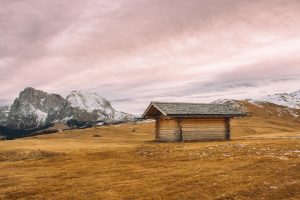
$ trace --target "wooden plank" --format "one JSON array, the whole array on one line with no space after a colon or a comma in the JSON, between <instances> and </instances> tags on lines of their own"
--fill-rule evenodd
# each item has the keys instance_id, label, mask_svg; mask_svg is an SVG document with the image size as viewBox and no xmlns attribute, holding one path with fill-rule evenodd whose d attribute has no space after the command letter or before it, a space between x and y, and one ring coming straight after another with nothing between
<instances>
[{"instance_id":1,"label":"wooden plank","mask_svg":"<svg viewBox=\"0 0 300 200\"><path fill-rule=\"evenodd\" d=\"M160 125L159 130L159 140L162 141L174 141L178 140L179 135L179 131L177 121L173 119L160 119L159 121Z\"/></svg>"},{"instance_id":2,"label":"wooden plank","mask_svg":"<svg viewBox=\"0 0 300 200\"><path fill-rule=\"evenodd\" d=\"M225 134L187 134L182 136L184 137L182 138L187 137L196 137L194 138L201 137L225 137Z\"/></svg>"},{"instance_id":3,"label":"wooden plank","mask_svg":"<svg viewBox=\"0 0 300 200\"><path fill-rule=\"evenodd\" d=\"M216 130L218 131L213 130L213 131L204 130L204 131L191 130L189 131L183 131L183 134L190 134L188 133L193 134L191 133L196 134L224 134L225 136L226 132L224 131L220 131Z\"/></svg>"},{"instance_id":4,"label":"wooden plank","mask_svg":"<svg viewBox=\"0 0 300 200\"><path fill-rule=\"evenodd\" d=\"M227 129L224 127L207 127L195 128L187 127L189 128L182 127L182 130L185 131L195 130L199 131L212 130L216 130L226 132ZM159 129L162 130L172 130L170 129Z\"/></svg>"},{"instance_id":5,"label":"wooden plank","mask_svg":"<svg viewBox=\"0 0 300 200\"><path fill-rule=\"evenodd\" d=\"M163 140L161 139L166 140L174 141L178 140L178 138L174 136L164 137L166 136L161 136L160 135L159 140Z\"/></svg>"},{"instance_id":6,"label":"wooden plank","mask_svg":"<svg viewBox=\"0 0 300 200\"><path fill-rule=\"evenodd\" d=\"M173 129L159 129L159 132L179 132L179 130L175 129L177 130Z\"/></svg>"},{"instance_id":7,"label":"wooden plank","mask_svg":"<svg viewBox=\"0 0 300 200\"><path fill-rule=\"evenodd\" d=\"M210 135L183 135L183 138L211 138L209 137L214 138L226 138L225 135L226 134L220 135L212 135L208 134Z\"/></svg>"},{"instance_id":8,"label":"wooden plank","mask_svg":"<svg viewBox=\"0 0 300 200\"><path fill-rule=\"evenodd\" d=\"M187 123L219 123L217 122L221 123L225 121L225 119L221 118L223 119L182 119L182 122Z\"/></svg>"},{"instance_id":9,"label":"wooden plank","mask_svg":"<svg viewBox=\"0 0 300 200\"><path fill-rule=\"evenodd\" d=\"M160 124L160 129L178 129L177 126L166 126L162 124Z\"/></svg>"},{"instance_id":10,"label":"wooden plank","mask_svg":"<svg viewBox=\"0 0 300 200\"><path fill-rule=\"evenodd\" d=\"M221 128L216 127L212 127L206 128L207 127L195 128L189 128L191 127L187 128L183 127L182 130L183 131L194 131L192 130L199 131L206 131L206 130L210 131L212 130L221 131L225 132L226 130L226 128L224 127L219 127ZM162 130L171 130L169 129L159 129Z\"/></svg>"},{"instance_id":11,"label":"wooden plank","mask_svg":"<svg viewBox=\"0 0 300 200\"><path fill-rule=\"evenodd\" d=\"M182 126L183 127L196 127L211 126L224 126L226 125L225 122L219 123L184 123L183 121ZM170 125L168 126L172 126L174 125Z\"/></svg>"},{"instance_id":12,"label":"wooden plank","mask_svg":"<svg viewBox=\"0 0 300 200\"><path fill-rule=\"evenodd\" d=\"M195 127L210 126L224 126L226 125L224 121L223 123L193 123L195 124L187 123L182 123L182 126L185 127L185 126L188 127Z\"/></svg>"},{"instance_id":13,"label":"wooden plank","mask_svg":"<svg viewBox=\"0 0 300 200\"><path fill-rule=\"evenodd\" d=\"M179 135L179 132L160 132L160 135L167 135L168 134Z\"/></svg>"},{"instance_id":14,"label":"wooden plank","mask_svg":"<svg viewBox=\"0 0 300 200\"><path fill-rule=\"evenodd\" d=\"M198 142L205 141L223 141L227 139L219 138L198 138L196 139L184 139L184 141L200 141Z\"/></svg>"},{"instance_id":15,"label":"wooden plank","mask_svg":"<svg viewBox=\"0 0 300 200\"><path fill-rule=\"evenodd\" d=\"M182 134L183 140L224 140L225 138L226 128L225 119L183 119L182 122Z\"/></svg>"},{"instance_id":16,"label":"wooden plank","mask_svg":"<svg viewBox=\"0 0 300 200\"><path fill-rule=\"evenodd\" d=\"M167 127L177 127L177 123L172 122L168 122L160 121L160 126Z\"/></svg>"},{"instance_id":17,"label":"wooden plank","mask_svg":"<svg viewBox=\"0 0 300 200\"><path fill-rule=\"evenodd\" d=\"M224 140L228 131L228 125L226 119L219 119L178 119L177 120L171 119L159 119L159 126L157 129L159 135L158 140L163 141L167 141L188 140Z\"/></svg>"},{"instance_id":18,"label":"wooden plank","mask_svg":"<svg viewBox=\"0 0 300 200\"><path fill-rule=\"evenodd\" d=\"M190 140L205 139L226 139L225 135L221 136L217 136L219 137L216 136L212 137L213 136L200 136L202 137L198 136L197 137L187 136L183 135L183 140Z\"/></svg>"},{"instance_id":19,"label":"wooden plank","mask_svg":"<svg viewBox=\"0 0 300 200\"><path fill-rule=\"evenodd\" d=\"M200 136L195 137L187 136L183 136L183 140L187 139L191 140L192 139L207 138L217 139L217 138L221 139L225 139L227 138L223 135L224 136L217 136L219 137L213 136L215 137L208 136L204 136L198 137Z\"/></svg>"}]
</instances>

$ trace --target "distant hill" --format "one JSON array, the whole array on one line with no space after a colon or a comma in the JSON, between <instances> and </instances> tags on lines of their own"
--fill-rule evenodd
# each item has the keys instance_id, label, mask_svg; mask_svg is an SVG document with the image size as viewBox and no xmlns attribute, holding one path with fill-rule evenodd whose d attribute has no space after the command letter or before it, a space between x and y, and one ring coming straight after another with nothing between
<instances>
[{"instance_id":1,"label":"distant hill","mask_svg":"<svg viewBox=\"0 0 300 200\"><path fill-rule=\"evenodd\" d=\"M229 104L233 106L237 107L249 113L249 117L237 118L232 120L232 125L233 133L239 133L239 135L264 134L284 132L291 132L300 130L300 109L291 108L286 106L279 105L272 103L264 101L253 100L249 99L245 100L230 100L226 99L216 101L213 103Z\"/></svg>"}]
</instances>

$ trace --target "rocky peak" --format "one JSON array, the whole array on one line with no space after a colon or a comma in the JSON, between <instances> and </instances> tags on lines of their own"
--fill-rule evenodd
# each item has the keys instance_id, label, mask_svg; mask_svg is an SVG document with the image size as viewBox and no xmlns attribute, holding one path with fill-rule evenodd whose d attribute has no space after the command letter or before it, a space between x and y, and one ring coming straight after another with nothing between
<instances>
[{"instance_id":1,"label":"rocky peak","mask_svg":"<svg viewBox=\"0 0 300 200\"><path fill-rule=\"evenodd\" d=\"M91 93L79 91L74 91L65 99L61 96L57 94L51 94L29 87L21 91L18 98L16 98L10 109L0 109L0 123L10 128L19 129L26 129L35 128L57 122L63 122L67 123L69 120L88 123L98 121L104 121L108 122L113 121L129 121L135 118L131 115L117 111L112 107L110 102L96 93Z\"/></svg>"},{"instance_id":2,"label":"rocky peak","mask_svg":"<svg viewBox=\"0 0 300 200\"><path fill-rule=\"evenodd\" d=\"M18 98L16 98L10 110L8 117L8 126L11 127L21 129L34 128L51 123L54 120L59 120L69 116L69 114L65 111L70 109L67 101L59 95L55 94L49 94L45 92L39 90L35 90L34 88L29 87L21 91Z\"/></svg>"}]
</instances>

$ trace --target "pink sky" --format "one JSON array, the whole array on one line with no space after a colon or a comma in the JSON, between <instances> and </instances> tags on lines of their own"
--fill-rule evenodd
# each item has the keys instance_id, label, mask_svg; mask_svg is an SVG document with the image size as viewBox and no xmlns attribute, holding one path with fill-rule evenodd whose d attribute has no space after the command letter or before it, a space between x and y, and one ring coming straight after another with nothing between
<instances>
[{"instance_id":1,"label":"pink sky","mask_svg":"<svg viewBox=\"0 0 300 200\"><path fill-rule=\"evenodd\" d=\"M0 12L0 105L10 104L20 91L29 86L49 92L66 95L73 90L94 91L109 99L117 109L136 114L140 114L151 100L171 101L206 102L222 98L252 98L280 92L289 92L300 89L300 0L191 0L187 1L177 0L84 0L1 0Z\"/></svg>"}]
</instances>

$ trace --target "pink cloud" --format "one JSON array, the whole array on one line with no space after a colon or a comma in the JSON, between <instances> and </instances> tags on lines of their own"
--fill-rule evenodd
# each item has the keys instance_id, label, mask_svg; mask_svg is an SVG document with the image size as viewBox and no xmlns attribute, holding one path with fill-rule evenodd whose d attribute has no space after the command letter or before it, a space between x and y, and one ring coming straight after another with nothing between
<instances>
[{"instance_id":1,"label":"pink cloud","mask_svg":"<svg viewBox=\"0 0 300 200\"><path fill-rule=\"evenodd\" d=\"M54 1L17 1L11 0L1 2L0 15L0 95L0 102L11 102L24 87L29 86L66 95L69 91L78 89L95 91L110 99L126 99L134 101L133 105L125 101L115 101L117 108L130 112L138 112L152 99L196 101L208 101L214 98L229 96L233 98L261 95L259 91L275 92L274 86L283 91L294 90L299 85L300 63L299 51L300 47L300 2L296 0L232 1L193 0L185 2L177 0L153 1L134 0L116 1L93 0L83 1L76 0ZM273 80L286 80L279 85ZM219 91L226 88L224 93Z\"/></svg>"}]
</instances>

